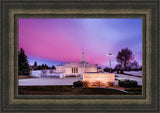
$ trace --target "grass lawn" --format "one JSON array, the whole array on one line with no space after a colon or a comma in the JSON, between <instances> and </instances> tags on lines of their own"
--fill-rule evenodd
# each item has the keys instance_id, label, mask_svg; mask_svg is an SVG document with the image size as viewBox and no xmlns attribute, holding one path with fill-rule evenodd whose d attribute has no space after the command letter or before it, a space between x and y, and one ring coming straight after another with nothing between
<instances>
[{"instance_id":1,"label":"grass lawn","mask_svg":"<svg viewBox=\"0 0 160 113\"><path fill-rule=\"evenodd\" d=\"M18 79L25 79L30 78L34 78L34 77L27 75L18 75Z\"/></svg>"},{"instance_id":2,"label":"grass lawn","mask_svg":"<svg viewBox=\"0 0 160 113\"><path fill-rule=\"evenodd\" d=\"M142 86L138 86L134 88L125 88L125 91L130 92L136 92L137 93L142 92Z\"/></svg>"},{"instance_id":3,"label":"grass lawn","mask_svg":"<svg viewBox=\"0 0 160 113\"><path fill-rule=\"evenodd\" d=\"M113 89L97 88L81 88L79 87L73 88L71 84L70 86L67 85L63 86L19 86L18 89L18 94L21 95L136 95L134 94L139 95L141 95L141 92L140 94L128 93L130 94L117 90Z\"/></svg>"}]
</instances>

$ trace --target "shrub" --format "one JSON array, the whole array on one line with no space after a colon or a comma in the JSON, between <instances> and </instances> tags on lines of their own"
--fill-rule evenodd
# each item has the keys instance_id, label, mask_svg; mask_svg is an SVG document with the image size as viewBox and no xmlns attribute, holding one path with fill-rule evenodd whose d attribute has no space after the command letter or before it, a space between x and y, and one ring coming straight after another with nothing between
<instances>
[{"instance_id":1,"label":"shrub","mask_svg":"<svg viewBox=\"0 0 160 113\"><path fill-rule=\"evenodd\" d=\"M94 85L95 83L95 86L100 87L104 84L100 81L95 81Z\"/></svg>"},{"instance_id":2,"label":"shrub","mask_svg":"<svg viewBox=\"0 0 160 113\"><path fill-rule=\"evenodd\" d=\"M113 82L107 82L107 85L111 87L115 85L114 84Z\"/></svg>"},{"instance_id":3,"label":"shrub","mask_svg":"<svg viewBox=\"0 0 160 113\"><path fill-rule=\"evenodd\" d=\"M89 86L89 82L87 81L83 81L83 87L88 87Z\"/></svg>"},{"instance_id":4,"label":"shrub","mask_svg":"<svg viewBox=\"0 0 160 113\"><path fill-rule=\"evenodd\" d=\"M115 75L115 77L120 77L117 75Z\"/></svg>"},{"instance_id":5,"label":"shrub","mask_svg":"<svg viewBox=\"0 0 160 113\"><path fill-rule=\"evenodd\" d=\"M81 77L80 73L79 75L78 73L77 77Z\"/></svg>"},{"instance_id":6,"label":"shrub","mask_svg":"<svg viewBox=\"0 0 160 113\"><path fill-rule=\"evenodd\" d=\"M68 75L65 77L77 77L74 75Z\"/></svg>"},{"instance_id":7,"label":"shrub","mask_svg":"<svg viewBox=\"0 0 160 113\"><path fill-rule=\"evenodd\" d=\"M124 86L124 81L122 81L118 80L118 84L121 88L122 87Z\"/></svg>"},{"instance_id":8,"label":"shrub","mask_svg":"<svg viewBox=\"0 0 160 113\"><path fill-rule=\"evenodd\" d=\"M119 79L118 84L121 88L122 87L132 88L133 87L137 87L138 83L137 85L137 81L132 80L128 80L120 81Z\"/></svg>"},{"instance_id":9,"label":"shrub","mask_svg":"<svg viewBox=\"0 0 160 113\"><path fill-rule=\"evenodd\" d=\"M83 86L83 82L81 81L76 81L73 83L74 87L82 87Z\"/></svg>"},{"instance_id":10,"label":"shrub","mask_svg":"<svg viewBox=\"0 0 160 113\"><path fill-rule=\"evenodd\" d=\"M129 89L125 89L125 91L132 92L142 92L142 88L133 88Z\"/></svg>"},{"instance_id":11,"label":"shrub","mask_svg":"<svg viewBox=\"0 0 160 113\"><path fill-rule=\"evenodd\" d=\"M123 74L123 70L122 71L121 69L120 74Z\"/></svg>"}]
</instances>

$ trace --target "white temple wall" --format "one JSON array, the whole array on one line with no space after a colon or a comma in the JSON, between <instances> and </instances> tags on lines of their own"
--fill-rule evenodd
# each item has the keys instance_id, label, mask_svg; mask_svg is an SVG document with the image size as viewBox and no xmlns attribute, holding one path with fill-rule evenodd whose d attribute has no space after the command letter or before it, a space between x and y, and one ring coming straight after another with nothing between
<instances>
[{"instance_id":1,"label":"white temple wall","mask_svg":"<svg viewBox=\"0 0 160 113\"><path fill-rule=\"evenodd\" d=\"M72 73L72 68L78 68L78 73L89 72L97 72L97 67L93 66L89 67L84 67L86 68L82 67L65 67L65 74L75 74L77 73Z\"/></svg>"},{"instance_id":2,"label":"white temple wall","mask_svg":"<svg viewBox=\"0 0 160 113\"><path fill-rule=\"evenodd\" d=\"M78 73L83 73L84 71L84 67L78 67Z\"/></svg>"},{"instance_id":3,"label":"white temple wall","mask_svg":"<svg viewBox=\"0 0 160 113\"><path fill-rule=\"evenodd\" d=\"M97 72L97 67L96 66L93 66L89 67L85 67L85 72Z\"/></svg>"},{"instance_id":4,"label":"white temple wall","mask_svg":"<svg viewBox=\"0 0 160 113\"><path fill-rule=\"evenodd\" d=\"M63 66L56 66L56 72L63 73L65 72L65 67Z\"/></svg>"},{"instance_id":5,"label":"white temple wall","mask_svg":"<svg viewBox=\"0 0 160 113\"><path fill-rule=\"evenodd\" d=\"M72 72L72 68L70 67L65 67L65 74L71 74Z\"/></svg>"},{"instance_id":6,"label":"white temple wall","mask_svg":"<svg viewBox=\"0 0 160 113\"><path fill-rule=\"evenodd\" d=\"M64 73L65 74L78 74L86 72L97 72L97 66L93 65L88 65L84 67L83 64L73 63L69 63L71 64L67 64L64 66L56 66L56 72Z\"/></svg>"}]
</instances>

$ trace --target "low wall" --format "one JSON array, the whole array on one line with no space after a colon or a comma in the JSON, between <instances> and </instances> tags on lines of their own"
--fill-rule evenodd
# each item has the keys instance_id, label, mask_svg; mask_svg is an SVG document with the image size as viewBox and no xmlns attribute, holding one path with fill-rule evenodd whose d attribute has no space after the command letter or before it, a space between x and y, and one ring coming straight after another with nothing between
<instances>
[{"instance_id":1,"label":"low wall","mask_svg":"<svg viewBox=\"0 0 160 113\"><path fill-rule=\"evenodd\" d=\"M105 87L109 86L114 85L115 81L115 74L113 73L84 73L83 76L83 81L87 81L89 83L88 87L92 87L96 86L96 85L98 81L101 85L101 87Z\"/></svg>"}]
</instances>

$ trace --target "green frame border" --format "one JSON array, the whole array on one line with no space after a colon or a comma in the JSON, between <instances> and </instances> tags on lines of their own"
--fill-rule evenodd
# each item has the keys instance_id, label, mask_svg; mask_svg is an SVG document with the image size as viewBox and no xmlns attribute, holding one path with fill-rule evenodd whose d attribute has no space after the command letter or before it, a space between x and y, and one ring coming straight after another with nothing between
<instances>
[{"instance_id":1,"label":"green frame border","mask_svg":"<svg viewBox=\"0 0 160 113\"><path fill-rule=\"evenodd\" d=\"M159 41L159 11L160 9L159 4L160 4L159 0L124 0L91 0L80 0L59 0L61 1L53 0L33 0L35 1L27 0L0 0L0 20L1 24L0 37L1 43L0 56L0 63L1 61L0 70L0 82L1 80L0 89L1 90L0 97L1 102L0 111L3 112L64 112L124 112L156 112L160 112L159 105L159 69L160 71L159 64L160 64L159 59ZM151 15L146 18L146 23L143 29L147 33L143 33L143 38L146 37L146 40L143 39L143 45L146 44L142 49L146 48L146 52L143 51L143 58L146 57L145 62L143 59L143 67L146 66L146 70L144 69L147 73L146 84L146 99L138 99L137 102L132 102L136 99L108 99L100 98L102 99L83 99L77 98L73 99L49 99L51 98L45 99L32 99L26 96L25 99L17 98L14 94L15 90L14 85L14 79L13 75L16 74L17 66L15 62L17 59L17 48L15 45L19 44L15 40L13 32L16 34L16 30L11 26L14 26L14 21L10 17L14 18L14 14L12 12L13 8L16 14L20 11L32 9L33 10L40 9L40 13L47 9L54 9L55 14L61 13L68 14L64 12L66 11L70 12L77 14L81 13L85 11L91 13L101 10L99 13L104 13L103 10L109 10L111 11L125 9L120 13L127 14L131 8L134 13L130 14L137 14L145 12L150 12L145 14L146 16ZM139 10L139 12L134 12L134 10ZM74 11L79 10L79 13ZM59 10L62 12L55 12ZM14 73L10 71L13 69ZM64 8L66 10L63 12Z\"/></svg>"}]
</instances>

